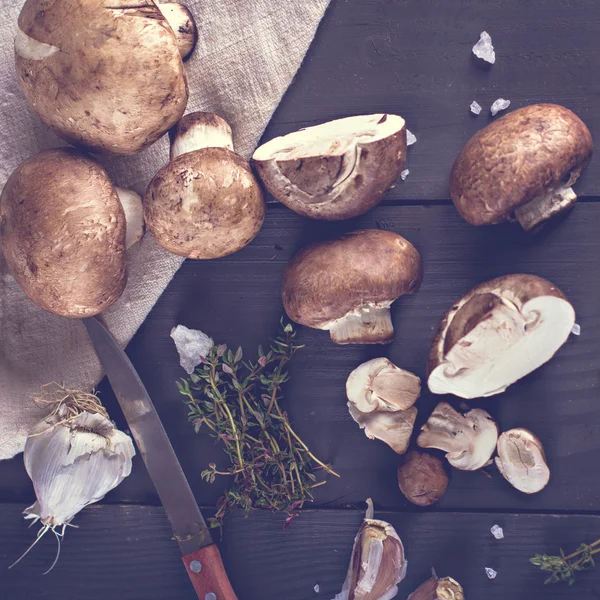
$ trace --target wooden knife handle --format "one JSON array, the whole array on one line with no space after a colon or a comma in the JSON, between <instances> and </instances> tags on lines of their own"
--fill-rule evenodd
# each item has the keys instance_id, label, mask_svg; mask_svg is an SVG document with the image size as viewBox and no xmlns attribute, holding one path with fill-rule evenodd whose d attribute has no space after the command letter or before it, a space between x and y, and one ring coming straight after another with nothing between
<instances>
[{"instance_id":1,"label":"wooden knife handle","mask_svg":"<svg viewBox=\"0 0 600 600\"><path fill-rule=\"evenodd\" d=\"M237 600L237 597L232 588L224 567L220 553L216 545L213 544L186 555L183 557L183 561L199 600Z\"/></svg>"}]
</instances>

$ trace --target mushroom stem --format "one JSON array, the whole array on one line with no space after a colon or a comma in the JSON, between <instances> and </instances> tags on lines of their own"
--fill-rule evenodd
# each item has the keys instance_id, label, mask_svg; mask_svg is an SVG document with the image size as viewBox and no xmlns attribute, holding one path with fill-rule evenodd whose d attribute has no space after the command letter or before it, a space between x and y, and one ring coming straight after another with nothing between
<instances>
[{"instance_id":1,"label":"mushroom stem","mask_svg":"<svg viewBox=\"0 0 600 600\"><path fill-rule=\"evenodd\" d=\"M330 332L331 339L337 344L385 344L392 341L394 332L390 311L390 304L386 303L382 305L367 304L362 306L331 323L327 328Z\"/></svg>"},{"instance_id":2,"label":"mushroom stem","mask_svg":"<svg viewBox=\"0 0 600 600\"><path fill-rule=\"evenodd\" d=\"M193 16L188 8L178 3L165 3L156 5L169 24L175 35L176 41L182 60L185 61L190 57L196 45L198 37L197 27Z\"/></svg>"},{"instance_id":3,"label":"mushroom stem","mask_svg":"<svg viewBox=\"0 0 600 600\"><path fill-rule=\"evenodd\" d=\"M577 196L571 187L564 186L553 189L535 198L531 201L515 210L515 217L525 231L530 231L538 227L556 215L569 209L576 203Z\"/></svg>"},{"instance_id":4,"label":"mushroom stem","mask_svg":"<svg viewBox=\"0 0 600 600\"><path fill-rule=\"evenodd\" d=\"M134 191L119 187L114 187L117 193L125 214L126 222L126 248L128 249L135 244L140 241L144 233L144 221L142 200L141 196Z\"/></svg>"},{"instance_id":5,"label":"mushroom stem","mask_svg":"<svg viewBox=\"0 0 600 600\"><path fill-rule=\"evenodd\" d=\"M233 151L233 134L230 126L224 119L217 115L211 113L195 112L184 116L170 132L171 141L170 158L172 160L181 155L205 148L213 148L220 147Z\"/></svg>"}]
</instances>

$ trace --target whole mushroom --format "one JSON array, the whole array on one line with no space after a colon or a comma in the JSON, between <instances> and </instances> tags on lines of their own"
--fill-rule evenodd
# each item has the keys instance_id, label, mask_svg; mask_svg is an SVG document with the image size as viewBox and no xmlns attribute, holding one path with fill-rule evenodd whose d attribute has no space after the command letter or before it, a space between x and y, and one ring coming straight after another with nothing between
<instances>
[{"instance_id":1,"label":"whole mushroom","mask_svg":"<svg viewBox=\"0 0 600 600\"><path fill-rule=\"evenodd\" d=\"M147 188L144 198L144 212L146 225L158 243L174 254L195 259L209 259L221 257L234 253L252 241L261 229L265 215L264 195L247 162L234 152L231 128L221 117L207 113L190 113L182 119L172 133L170 162L158 172Z\"/></svg>"},{"instance_id":2,"label":"whole mushroom","mask_svg":"<svg viewBox=\"0 0 600 600\"><path fill-rule=\"evenodd\" d=\"M552 217L572 207L578 197L571 188L589 162L593 151L592 137L587 127L575 114L566 108L555 104L537 104L518 109L491 123L472 137L458 156L452 168L450 184L451 196L458 211L466 221L474 225L488 225L516 219L526 231L534 229Z\"/></svg>"},{"instance_id":3,"label":"whole mushroom","mask_svg":"<svg viewBox=\"0 0 600 600\"><path fill-rule=\"evenodd\" d=\"M575 323L575 311L562 292L549 281L533 275L519 274L500 277L477 286L451 307L441 322L438 333L433 340L429 357L428 384L430 391L437 394L451 393L466 399L491 396L503 392L507 387L547 362L567 340Z\"/></svg>"},{"instance_id":4,"label":"whole mushroom","mask_svg":"<svg viewBox=\"0 0 600 600\"><path fill-rule=\"evenodd\" d=\"M314 328L329 331L333 341L340 344L355 344L390 343L394 333L390 312L390 305L402 295L415 293L419 288L422 278L422 267L419 253L410 242L393 232L381 230L360 230L336 240L315 243L300 251L290 262L285 272L282 291L283 303L288 316L297 323Z\"/></svg>"},{"instance_id":5,"label":"whole mushroom","mask_svg":"<svg viewBox=\"0 0 600 600\"><path fill-rule=\"evenodd\" d=\"M260 176L269 192L278 200L299 214L316 219L334 220L347 219L364 213L379 203L391 186L398 180L406 159L407 139L405 123L401 117L389 114L376 114L349 117L306 128L269 141L258 148L253 155L253 161Z\"/></svg>"},{"instance_id":6,"label":"whole mushroom","mask_svg":"<svg viewBox=\"0 0 600 600\"><path fill-rule=\"evenodd\" d=\"M19 17L15 46L15 57L18 82L30 106L46 124L67 141L94 151L116 154L134 154L151 145L172 127L184 113L188 98L188 89L181 53L188 53L195 43L195 26L187 9L171 4L163 5L166 17L154 0L52 0L26 0Z\"/></svg>"},{"instance_id":7,"label":"whole mushroom","mask_svg":"<svg viewBox=\"0 0 600 600\"><path fill-rule=\"evenodd\" d=\"M9 270L28 297L41 307L58 315L77 318L88 317L104 311L120 297L126 284L126 216L117 190L100 164L90 157L71 149L59 149L42 152L23 162L10 176L0 198L0 238L3 252ZM131 237L139 238L134 231Z\"/></svg>"},{"instance_id":8,"label":"whole mushroom","mask_svg":"<svg viewBox=\"0 0 600 600\"><path fill-rule=\"evenodd\" d=\"M418 506L430 506L438 502L445 493L449 482L448 475L441 460L429 453L414 450L405 455L398 468L398 482L400 490L409 501Z\"/></svg>"}]
</instances>

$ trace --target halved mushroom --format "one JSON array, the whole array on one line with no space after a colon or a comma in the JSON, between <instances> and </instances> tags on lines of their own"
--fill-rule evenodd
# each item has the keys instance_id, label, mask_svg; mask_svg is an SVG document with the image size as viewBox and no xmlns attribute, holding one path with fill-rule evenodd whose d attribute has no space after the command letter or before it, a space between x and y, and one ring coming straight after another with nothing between
<instances>
[{"instance_id":1,"label":"halved mushroom","mask_svg":"<svg viewBox=\"0 0 600 600\"><path fill-rule=\"evenodd\" d=\"M174 254L195 259L209 259L221 257L234 253L252 241L261 229L265 215L264 195L246 160L232 151L233 145L231 128L221 117L207 113L192 113L185 116L173 131L170 162L160 170L149 185L144 197L144 212L146 224L158 243Z\"/></svg>"},{"instance_id":2,"label":"halved mushroom","mask_svg":"<svg viewBox=\"0 0 600 600\"><path fill-rule=\"evenodd\" d=\"M404 457L398 468L398 482L400 490L409 501L418 506L430 506L438 502L445 493L449 482L448 475L441 460L429 453L413 450Z\"/></svg>"},{"instance_id":3,"label":"halved mushroom","mask_svg":"<svg viewBox=\"0 0 600 600\"><path fill-rule=\"evenodd\" d=\"M439 332L434 338L430 352L428 384L431 391L437 394L451 393L466 399L491 396L502 392L509 386L547 362L566 341L575 323L575 311L562 292L550 282L537 276L520 274L504 276L476 286L449 310L441 322Z\"/></svg>"},{"instance_id":4,"label":"halved mushroom","mask_svg":"<svg viewBox=\"0 0 600 600\"><path fill-rule=\"evenodd\" d=\"M46 124L67 141L95 151L122 154L137 153L152 144L173 126L184 113L188 98L188 88L180 51L188 52L190 44L190 27L181 28L178 22L175 32L153 0L52 0L27 0L19 16L15 47L16 68L19 84L30 106ZM166 5L167 16L174 12Z\"/></svg>"},{"instance_id":5,"label":"halved mushroom","mask_svg":"<svg viewBox=\"0 0 600 600\"><path fill-rule=\"evenodd\" d=\"M564 107L552 104L538 104L521 108L491 123L470 139L455 161L451 175L451 196L457 209L464 219L474 225L486 225L516 219L525 230L532 230L559 213L569 208L575 203L577 196L571 188L589 162L593 151L592 137L587 127L574 113Z\"/></svg>"},{"instance_id":6,"label":"halved mushroom","mask_svg":"<svg viewBox=\"0 0 600 600\"><path fill-rule=\"evenodd\" d=\"M125 251L126 247L126 217L117 192L101 165L93 159L72 149L62 149L43 152L23 162L8 179L0 198L0 238L5 259L11 273L29 298L41 307L58 315L81 318L98 314L113 304L123 292L126 281Z\"/></svg>"},{"instance_id":7,"label":"halved mushroom","mask_svg":"<svg viewBox=\"0 0 600 600\"><path fill-rule=\"evenodd\" d=\"M389 343L393 337L393 326L391 321L390 306L400 296L416 292L420 286L422 278L422 267L419 253L406 239L392 232L381 230L360 230L336 240L316 243L300 251L290 262L285 272L282 293L285 310L293 321L306 326L329 331L333 341L340 344Z\"/></svg>"},{"instance_id":8,"label":"halved mushroom","mask_svg":"<svg viewBox=\"0 0 600 600\"><path fill-rule=\"evenodd\" d=\"M336 220L351 218L366 212L380 202L388 190L397 180L403 168L406 158L407 140L405 122L400 116L385 114L375 114L344 118L301 130L272 140L259 147L254 153L253 160L259 174L269 192L278 200L299 214L317 219Z\"/></svg>"},{"instance_id":9,"label":"halved mushroom","mask_svg":"<svg viewBox=\"0 0 600 600\"><path fill-rule=\"evenodd\" d=\"M496 466L505 479L518 490L527 494L534 494L545 488L549 481L550 473L541 441L529 430L522 428L517 428L505 432L499 437L497 445L498 455L495 459Z\"/></svg>"},{"instance_id":10,"label":"halved mushroom","mask_svg":"<svg viewBox=\"0 0 600 600\"><path fill-rule=\"evenodd\" d=\"M450 577L440 579L435 575L424 583L414 592L408 598L408 600L464 600L465 598L463 589L459 583Z\"/></svg>"},{"instance_id":11,"label":"halved mushroom","mask_svg":"<svg viewBox=\"0 0 600 600\"><path fill-rule=\"evenodd\" d=\"M448 403L443 402L438 404L422 429L417 441L418 445L423 448L433 448L445 451L448 462L457 469L464 470L476 470L486 465L490 460L495 449L498 438L498 428L491 416L485 411L481 409L473 409L463 415L458 412Z\"/></svg>"}]
</instances>

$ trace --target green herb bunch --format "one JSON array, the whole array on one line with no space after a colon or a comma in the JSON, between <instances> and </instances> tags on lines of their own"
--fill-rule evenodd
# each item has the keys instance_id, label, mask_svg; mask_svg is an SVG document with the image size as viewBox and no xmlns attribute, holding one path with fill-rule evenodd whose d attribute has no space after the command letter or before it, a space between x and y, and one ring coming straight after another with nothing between
<instances>
[{"instance_id":1,"label":"green herb bunch","mask_svg":"<svg viewBox=\"0 0 600 600\"><path fill-rule=\"evenodd\" d=\"M531 563L539 567L543 571L549 572L552 574L545 580L545 584L555 583L560 581L564 581L571 585L575 582L575 572L589 569L595 567L593 556L600 552L600 539L590 545L582 544L576 551L566 556L561 548L560 551L560 556L537 555L530 559Z\"/></svg>"},{"instance_id":2,"label":"green herb bunch","mask_svg":"<svg viewBox=\"0 0 600 600\"><path fill-rule=\"evenodd\" d=\"M271 509L287 514L285 526L290 524L297 510L313 499L313 489L324 484L324 480L318 481L315 472L319 470L338 476L329 466L317 459L291 427L287 414L281 407L283 384L290 379L285 367L302 346L294 345L296 334L291 325L282 323L282 333L272 343L266 355L259 346L257 362L244 361L242 347L234 353L224 345L213 346L208 355L190 377L176 383L189 410L188 416L197 434L204 425L223 447L230 460L230 467L225 471L219 471L213 462L202 473L203 479L212 484L218 475L232 477L232 484L218 503L218 510L211 522L211 527L222 527L224 520L233 509L240 508L246 512L254 508Z\"/></svg>"}]
</instances>

